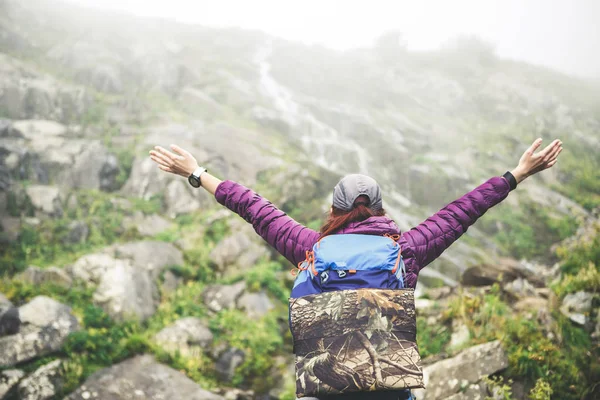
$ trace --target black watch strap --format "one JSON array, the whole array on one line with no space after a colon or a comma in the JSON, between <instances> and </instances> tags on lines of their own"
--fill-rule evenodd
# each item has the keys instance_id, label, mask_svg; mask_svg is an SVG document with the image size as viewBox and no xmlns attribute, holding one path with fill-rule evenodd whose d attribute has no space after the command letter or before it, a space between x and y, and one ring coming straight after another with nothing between
<instances>
[{"instance_id":1,"label":"black watch strap","mask_svg":"<svg viewBox=\"0 0 600 400\"><path fill-rule=\"evenodd\" d=\"M511 191L515 189L517 186L517 181L513 174L509 171L508 171L502 176L508 181L510 188Z\"/></svg>"}]
</instances>

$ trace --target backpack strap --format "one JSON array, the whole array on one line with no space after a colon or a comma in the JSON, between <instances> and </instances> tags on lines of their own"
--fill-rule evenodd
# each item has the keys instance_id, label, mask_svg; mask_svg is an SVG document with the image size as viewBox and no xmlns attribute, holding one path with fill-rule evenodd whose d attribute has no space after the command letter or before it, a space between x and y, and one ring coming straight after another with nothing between
<instances>
[{"instance_id":1,"label":"backpack strap","mask_svg":"<svg viewBox=\"0 0 600 400\"><path fill-rule=\"evenodd\" d=\"M399 247L398 255L396 260L395 265L391 272L395 274L397 270L401 260L402 250L400 245L398 242L399 238L400 240L400 236L399 234L395 234L391 235L386 233L384 236L389 238L393 241L395 245Z\"/></svg>"}]
</instances>

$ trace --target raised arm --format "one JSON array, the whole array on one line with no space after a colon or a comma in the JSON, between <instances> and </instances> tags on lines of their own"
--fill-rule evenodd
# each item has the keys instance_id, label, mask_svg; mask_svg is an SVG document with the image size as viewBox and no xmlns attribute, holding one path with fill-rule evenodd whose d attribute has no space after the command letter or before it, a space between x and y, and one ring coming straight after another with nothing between
<instances>
[{"instance_id":1,"label":"raised arm","mask_svg":"<svg viewBox=\"0 0 600 400\"><path fill-rule=\"evenodd\" d=\"M239 215L248 222L252 224L256 232L270 245L291 262L295 265L305 258L305 250L309 250L318 239L318 233L300 224L256 193L240 184L230 181L222 181L206 172L201 175L201 186L216 197L217 201ZM158 163L160 169L186 177L198 168L198 163L190 153L172 144L173 153L159 146L150 152L151 159Z\"/></svg>"},{"instance_id":2,"label":"raised arm","mask_svg":"<svg viewBox=\"0 0 600 400\"><path fill-rule=\"evenodd\" d=\"M446 206L422 223L401 235L400 242L406 254L414 256L419 268L423 268L438 257L490 208L504 200L512 189L519 183L529 176L548 168L554 165L562 149L560 140L556 140L539 153L534 154L535 150L541 145L542 140L538 138L522 156L517 167L503 177L495 177L490 179L462 197Z\"/></svg>"}]
</instances>

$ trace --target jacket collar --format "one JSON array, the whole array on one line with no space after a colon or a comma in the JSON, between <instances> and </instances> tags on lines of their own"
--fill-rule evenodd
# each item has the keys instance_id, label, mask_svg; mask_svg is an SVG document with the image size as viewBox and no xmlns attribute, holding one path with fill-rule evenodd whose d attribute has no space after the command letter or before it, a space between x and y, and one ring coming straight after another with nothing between
<instances>
[{"instance_id":1,"label":"jacket collar","mask_svg":"<svg viewBox=\"0 0 600 400\"><path fill-rule=\"evenodd\" d=\"M367 234L371 235L400 234L400 230L394 221L386 216L373 216L363 221L351 223L346 227L337 232L339 234Z\"/></svg>"}]
</instances>

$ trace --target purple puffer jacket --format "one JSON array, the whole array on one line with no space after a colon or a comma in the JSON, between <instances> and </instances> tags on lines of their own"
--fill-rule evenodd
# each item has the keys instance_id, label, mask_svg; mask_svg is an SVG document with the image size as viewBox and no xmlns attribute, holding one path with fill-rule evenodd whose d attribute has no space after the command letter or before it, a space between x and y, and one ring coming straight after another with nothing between
<instances>
[{"instance_id":1,"label":"purple puffer jacket","mask_svg":"<svg viewBox=\"0 0 600 400\"><path fill-rule=\"evenodd\" d=\"M434 260L456 240L481 216L489 209L506 198L510 190L509 183L502 177L493 177L475 189L449 204L422 223L402 234L395 222L387 217L373 217L361 222L352 223L337 233L344 234L369 234L373 235L400 234L399 242L406 267L407 274L405 282L407 287L415 288L420 270ZM253 226L256 232L268 243L292 263L296 265L305 258L305 251L310 250L319 238L319 233L300 224L253 191L233 181L224 181L218 187L215 194L217 201L238 214Z\"/></svg>"}]
</instances>

